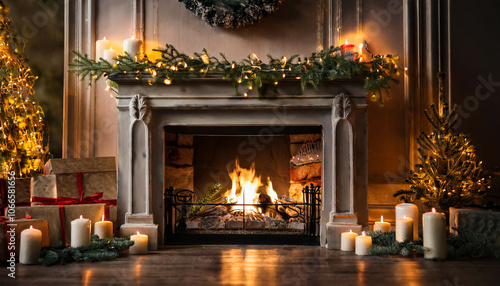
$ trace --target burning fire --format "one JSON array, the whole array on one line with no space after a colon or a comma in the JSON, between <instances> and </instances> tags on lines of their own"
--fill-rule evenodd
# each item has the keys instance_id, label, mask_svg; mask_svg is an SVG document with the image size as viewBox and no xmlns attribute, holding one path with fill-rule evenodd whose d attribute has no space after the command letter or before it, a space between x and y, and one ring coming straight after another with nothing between
<instances>
[{"instance_id":1,"label":"burning fire","mask_svg":"<svg viewBox=\"0 0 500 286\"><path fill-rule=\"evenodd\" d=\"M260 175L256 177L255 164L254 162L249 169L240 167L238 158L235 162L235 169L228 173L232 181L232 188L228 190L225 194L228 203L232 203L237 204L231 208L234 210L242 211L246 214L251 213L261 213L261 208L252 205L254 204L258 204L260 195L259 188L263 186ZM267 180L268 183L265 189L265 193L271 198L272 203L278 203L278 194L274 191L270 177Z\"/></svg>"}]
</instances>

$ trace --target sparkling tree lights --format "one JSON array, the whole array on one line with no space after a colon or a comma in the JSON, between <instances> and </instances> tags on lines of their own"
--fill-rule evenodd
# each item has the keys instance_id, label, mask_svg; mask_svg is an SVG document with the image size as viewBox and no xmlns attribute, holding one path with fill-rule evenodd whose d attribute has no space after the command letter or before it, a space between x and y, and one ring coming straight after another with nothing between
<instances>
[{"instance_id":1,"label":"sparkling tree lights","mask_svg":"<svg viewBox=\"0 0 500 286\"><path fill-rule=\"evenodd\" d=\"M47 140L43 140L46 133L46 128L43 110L36 100L33 87L36 79L31 70L23 54L24 44L22 40L15 30L11 21L8 16L9 8L4 2L0 0L0 94L1 98L0 107L0 160L1 170L0 177L6 177L9 171L14 171L16 177L29 177L41 171L49 155Z\"/></svg>"},{"instance_id":2,"label":"sparkling tree lights","mask_svg":"<svg viewBox=\"0 0 500 286\"><path fill-rule=\"evenodd\" d=\"M444 74L440 74L439 106L431 105L431 111L425 110L426 117L435 129L429 134L422 133L417 139L420 164L416 165L407 180L410 184L409 189L396 192L393 196L409 201L424 200L425 205L439 208L447 212L449 207L461 207L472 204L485 195L491 184L491 176L483 170L481 161L476 158L476 150L468 137L461 133L457 134L456 128L460 118L455 108L451 114L444 98Z\"/></svg>"}]
</instances>

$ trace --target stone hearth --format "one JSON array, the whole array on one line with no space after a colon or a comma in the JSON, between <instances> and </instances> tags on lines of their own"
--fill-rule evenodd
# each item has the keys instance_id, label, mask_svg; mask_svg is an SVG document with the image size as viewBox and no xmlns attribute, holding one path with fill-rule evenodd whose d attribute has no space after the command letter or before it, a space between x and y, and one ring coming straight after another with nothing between
<instances>
[{"instance_id":1,"label":"stone hearth","mask_svg":"<svg viewBox=\"0 0 500 286\"><path fill-rule=\"evenodd\" d=\"M154 249L164 241L164 189L169 186L164 186L164 126L240 126L270 126L262 132L271 132L275 126L321 126L323 131L322 194L323 201L321 213L320 233L321 245L326 246L328 232L329 248L335 248L341 231L346 228L360 229L362 224L367 226L367 124L364 79L328 81L318 90L308 88L302 93L299 80L286 80L280 84L279 95L271 95L266 99L259 99L257 95L251 93L246 97L234 95L234 90L231 84L221 79L197 79L170 85L148 85L147 79L138 81L132 77L121 75L111 78L121 86L117 97L119 110L118 151L118 219L121 226L121 234L126 235L138 230L150 235L150 248Z\"/></svg>"}]
</instances>

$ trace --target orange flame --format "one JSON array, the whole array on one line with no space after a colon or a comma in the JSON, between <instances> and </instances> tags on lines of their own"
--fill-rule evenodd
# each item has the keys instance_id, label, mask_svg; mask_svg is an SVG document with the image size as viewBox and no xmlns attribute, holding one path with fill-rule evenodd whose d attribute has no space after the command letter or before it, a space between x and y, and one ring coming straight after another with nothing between
<instances>
[{"instance_id":1,"label":"orange flame","mask_svg":"<svg viewBox=\"0 0 500 286\"><path fill-rule=\"evenodd\" d=\"M234 210L240 210L246 213L261 213L261 209L252 204L259 204L259 188L263 186L260 176L256 176L255 163L252 163L250 169L240 167L238 158L235 161L235 169L229 173L232 183L232 187L225 194L227 202L237 204L231 208ZM278 203L278 195L274 190L270 178L267 179L268 183L265 190L270 197L273 203Z\"/></svg>"}]
</instances>

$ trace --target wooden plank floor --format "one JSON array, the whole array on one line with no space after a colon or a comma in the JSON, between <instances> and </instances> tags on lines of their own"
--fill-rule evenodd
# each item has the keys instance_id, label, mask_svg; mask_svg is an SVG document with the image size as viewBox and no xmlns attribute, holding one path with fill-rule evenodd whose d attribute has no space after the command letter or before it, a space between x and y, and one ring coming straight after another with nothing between
<instances>
[{"instance_id":1,"label":"wooden plank floor","mask_svg":"<svg viewBox=\"0 0 500 286\"><path fill-rule=\"evenodd\" d=\"M308 246L256 246L211 245L207 246L184 246L168 247L144 256L123 256L112 261L93 263L77 263L47 267L43 266L29 266L17 264L17 279L8 279L6 267L0 269L0 285L269 285L442 285L446 286L481 285L500 285L500 260L486 259L476 259L434 262L422 258L362 257L349 253Z\"/></svg>"}]
</instances>

